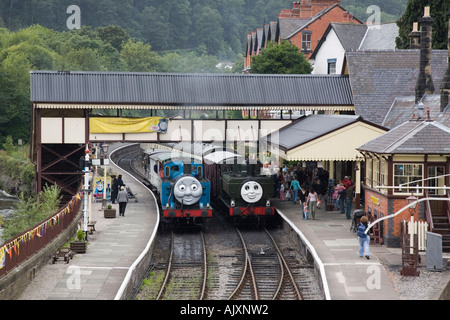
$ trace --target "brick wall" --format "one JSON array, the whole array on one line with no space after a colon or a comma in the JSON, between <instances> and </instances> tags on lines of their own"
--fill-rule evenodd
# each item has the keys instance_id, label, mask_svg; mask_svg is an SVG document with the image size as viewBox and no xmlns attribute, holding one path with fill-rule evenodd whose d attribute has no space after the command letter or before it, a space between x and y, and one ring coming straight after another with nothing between
<instances>
[{"instance_id":1,"label":"brick wall","mask_svg":"<svg viewBox=\"0 0 450 320\"><path fill-rule=\"evenodd\" d=\"M280 12L279 18L290 19L310 19L321 11L330 7L336 4L340 4L341 0L303 0L299 1L293 2L293 9L285 9Z\"/></svg>"},{"instance_id":2,"label":"brick wall","mask_svg":"<svg viewBox=\"0 0 450 320\"><path fill-rule=\"evenodd\" d=\"M358 20L355 20L352 15L347 12L341 7L335 7L320 18L311 23L311 24L290 38L289 41L295 45L299 48L302 48L302 31L311 31L311 51L306 53L306 57L309 58L319 42L328 26L332 22L347 22L352 23L359 24Z\"/></svg>"},{"instance_id":3,"label":"brick wall","mask_svg":"<svg viewBox=\"0 0 450 320\"><path fill-rule=\"evenodd\" d=\"M371 212L377 219L383 217L393 214L400 210L407 205L406 198L388 198L386 194L382 194L372 189L365 188L365 212ZM383 237L383 244L389 247L400 247L401 223L402 220L410 220L410 212L408 208L394 217L384 220L380 224ZM424 207L423 202L416 208L414 218L416 220L424 220Z\"/></svg>"}]
</instances>

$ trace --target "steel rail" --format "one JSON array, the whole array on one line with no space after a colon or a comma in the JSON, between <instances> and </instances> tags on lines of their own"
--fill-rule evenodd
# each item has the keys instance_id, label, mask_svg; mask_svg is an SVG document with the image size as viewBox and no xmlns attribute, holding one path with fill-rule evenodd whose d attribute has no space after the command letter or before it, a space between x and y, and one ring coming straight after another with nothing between
<instances>
[{"instance_id":1,"label":"steel rail","mask_svg":"<svg viewBox=\"0 0 450 320\"><path fill-rule=\"evenodd\" d=\"M284 275L284 269L286 269L287 273L288 276L293 286L296 295L298 300L302 300L303 298L299 290L291 271L286 261L283 256L281 251L275 241L273 237L267 229L265 227L265 231L268 235L272 241L277 251L278 256L282 265L281 267L281 271L282 275L280 277L281 281L280 282L279 287L273 298L274 299L276 299L279 294L279 290L281 289L281 285L283 281Z\"/></svg>"},{"instance_id":2,"label":"steel rail","mask_svg":"<svg viewBox=\"0 0 450 320\"><path fill-rule=\"evenodd\" d=\"M208 271L207 256L206 245L204 237L203 232L200 232L201 237L202 241L203 249L203 258L204 262L203 265L204 270L203 275L203 281L200 295L199 300L203 300L206 290L207 281Z\"/></svg>"},{"instance_id":3,"label":"steel rail","mask_svg":"<svg viewBox=\"0 0 450 320\"><path fill-rule=\"evenodd\" d=\"M243 246L244 252L244 266L240 281L239 282L235 289L228 299L228 300L232 300L237 294L242 287L247 274L249 271L252 279L252 283L254 288L255 300L259 300L258 289L256 283L255 277L253 272L250 259L246 245L242 235L238 228L236 228L236 230L241 240Z\"/></svg>"},{"instance_id":4,"label":"steel rail","mask_svg":"<svg viewBox=\"0 0 450 320\"><path fill-rule=\"evenodd\" d=\"M160 300L160 299L162 295L165 290L167 281L168 281L172 267L172 261L174 248L174 244L173 230L171 233L171 246L169 259L168 264L166 269L166 273L165 278L161 286L161 288L156 299L156 300Z\"/></svg>"}]
</instances>

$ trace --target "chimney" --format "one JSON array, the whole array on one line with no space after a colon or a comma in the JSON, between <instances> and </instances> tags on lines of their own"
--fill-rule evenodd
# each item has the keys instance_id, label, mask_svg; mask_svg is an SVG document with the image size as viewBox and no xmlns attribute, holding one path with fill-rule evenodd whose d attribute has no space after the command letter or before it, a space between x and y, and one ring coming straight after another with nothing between
<instances>
[{"instance_id":1,"label":"chimney","mask_svg":"<svg viewBox=\"0 0 450 320\"><path fill-rule=\"evenodd\" d=\"M449 105L450 101L450 9L447 14L448 24L448 58L447 56L448 62L448 66L445 74L442 81L440 90L441 96L441 98L440 111L443 112L445 108Z\"/></svg>"},{"instance_id":2,"label":"chimney","mask_svg":"<svg viewBox=\"0 0 450 320\"><path fill-rule=\"evenodd\" d=\"M413 29L411 33L409 34L410 40L410 49L420 49L420 36L421 34L419 30L418 29L418 22L414 22L413 25Z\"/></svg>"},{"instance_id":3,"label":"chimney","mask_svg":"<svg viewBox=\"0 0 450 320\"><path fill-rule=\"evenodd\" d=\"M432 24L434 20L430 15L430 7L425 7L424 15L420 21L421 31L421 37L420 60L420 66L419 75L417 80L415 89L416 93L416 104L420 101L425 93L432 94L434 93L434 86L431 75L431 69L432 35Z\"/></svg>"}]
</instances>

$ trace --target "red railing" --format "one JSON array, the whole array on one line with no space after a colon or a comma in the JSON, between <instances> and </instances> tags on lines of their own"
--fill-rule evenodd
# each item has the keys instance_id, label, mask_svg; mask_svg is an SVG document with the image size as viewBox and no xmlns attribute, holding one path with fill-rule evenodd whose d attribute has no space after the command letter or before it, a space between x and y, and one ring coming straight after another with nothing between
<instances>
[{"instance_id":1,"label":"red railing","mask_svg":"<svg viewBox=\"0 0 450 320\"><path fill-rule=\"evenodd\" d=\"M79 211L81 204L81 194L78 194L56 213L42 222L26 231L13 239L6 241L2 244L0 244L0 278L7 273L15 268L56 238L59 234L69 226Z\"/></svg>"}]
</instances>

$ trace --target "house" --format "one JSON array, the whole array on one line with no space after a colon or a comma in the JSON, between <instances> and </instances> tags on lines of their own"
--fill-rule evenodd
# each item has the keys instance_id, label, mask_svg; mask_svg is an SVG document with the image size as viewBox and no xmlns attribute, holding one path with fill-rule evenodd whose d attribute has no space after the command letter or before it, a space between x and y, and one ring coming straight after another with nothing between
<instances>
[{"instance_id":1,"label":"house","mask_svg":"<svg viewBox=\"0 0 450 320\"><path fill-rule=\"evenodd\" d=\"M313 66L313 74L329 74L344 73L343 69L346 52L358 50L394 50L396 45L395 40L398 35L398 28L396 23L389 23L370 26L358 24L340 23L330 23L314 51L310 57L310 61Z\"/></svg>"},{"instance_id":2,"label":"house","mask_svg":"<svg viewBox=\"0 0 450 320\"><path fill-rule=\"evenodd\" d=\"M437 188L448 186L450 181L448 176L450 172L450 128L427 117L412 119L392 129L388 132L358 148L365 158L364 190L365 196L365 212L369 212L376 218L392 215L408 204L406 198L412 194L417 197L447 196L447 190ZM421 202L415 213L415 220L428 221L431 232L444 231L444 240L443 246L450 246L450 236L445 234L450 234L450 226L448 216L448 202L436 201ZM400 220L409 220L410 212L404 211L392 219L388 219L381 228L384 242L388 246L398 247L400 243ZM420 188L428 185L430 189Z\"/></svg>"},{"instance_id":3,"label":"house","mask_svg":"<svg viewBox=\"0 0 450 320\"><path fill-rule=\"evenodd\" d=\"M247 43L246 50L244 54L244 71L249 72L251 64L251 57L259 54L262 49L266 47L268 42L280 43L283 40L288 40L299 48L299 50L305 54L306 58L309 58L330 22L345 22L349 23L362 24L362 22L357 19L350 13L340 6L340 0L302 0L293 3L293 8L282 10L278 16L278 21L267 24L262 28L252 32L247 35Z\"/></svg>"}]
</instances>

